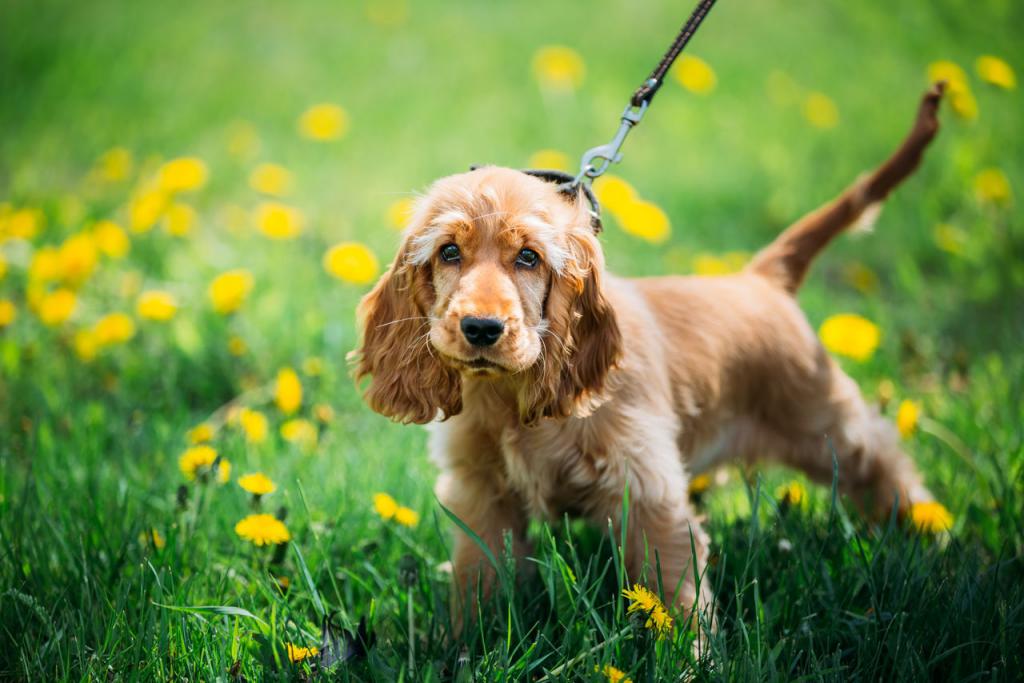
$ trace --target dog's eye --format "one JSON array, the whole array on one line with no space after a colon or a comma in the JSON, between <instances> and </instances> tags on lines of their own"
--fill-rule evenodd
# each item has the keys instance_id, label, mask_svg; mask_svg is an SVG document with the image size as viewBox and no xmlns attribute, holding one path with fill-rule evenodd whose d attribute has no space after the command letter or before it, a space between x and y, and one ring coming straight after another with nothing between
<instances>
[{"instance_id":1,"label":"dog's eye","mask_svg":"<svg viewBox=\"0 0 1024 683\"><path fill-rule=\"evenodd\" d=\"M527 248L523 248L517 256L516 264L528 268L534 268L539 262L540 258L537 252Z\"/></svg>"},{"instance_id":2,"label":"dog's eye","mask_svg":"<svg viewBox=\"0 0 1024 683\"><path fill-rule=\"evenodd\" d=\"M439 254L442 261L450 263L460 261L460 251L457 245L449 243L443 246L440 250Z\"/></svg>"}]
</instances>

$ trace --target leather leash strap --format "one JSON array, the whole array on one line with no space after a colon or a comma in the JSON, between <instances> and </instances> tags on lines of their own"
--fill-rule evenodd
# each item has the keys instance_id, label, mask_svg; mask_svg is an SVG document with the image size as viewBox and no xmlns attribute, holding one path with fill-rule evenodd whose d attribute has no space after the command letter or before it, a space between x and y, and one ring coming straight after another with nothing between
<instances>
[{"instance_id":1,"label":"leather leash strap","mask_svg":"<svg viewBox=\"0 0 1024 683\"><path fill-rule=\"evenodd\" d=\"M695 33L717 0L701 0L658 65L651 73L647 80L634 92L631 101L632 107L640 107L643 102L649 103L660 88L669 69Z\"/></svg>"},{"instance_id":2,"label":"leather leash strap","mask_svg":"<svg viewBox=\"0 0 1024 683\"><path fill-rule=\"evenodd\" d=\"M574 177L574 184L579 185L586 180L592 181L604 173L612 163L618 163L622 158L621 149L629 131L639 123L655 95L662 85L668 71L706 17L716 0L701 0L659 63L640 87L636 90L621 116L619 128L610 142L590 149L582 155L579 173Z\"/></svg>"}]
</instances>

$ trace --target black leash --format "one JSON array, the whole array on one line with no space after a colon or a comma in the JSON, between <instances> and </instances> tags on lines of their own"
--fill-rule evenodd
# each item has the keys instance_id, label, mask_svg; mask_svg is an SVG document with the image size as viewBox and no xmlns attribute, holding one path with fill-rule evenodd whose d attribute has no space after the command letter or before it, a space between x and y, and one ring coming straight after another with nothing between
<instances>
[{"instance_id":1,"label":"black leash","mask_svg":"<svg viewBox=\"0 0 1024 683\"><path fill-rule=\"evenodd\" d=\"M580 185L586 180L592 181L604 173L611 164L620 162L622 158L621 148L629 131L639 123L655 95L662 85L669 69L690 40L709 12L716 0L701 0L662 59L650 75L634 93L629 103L623 112L619 129L610 143L592 148L582 155L580 172L573 180L574 185Z\"/></svg>"},{"instance_id":2,"label":"black leash","mask_svg":"<svg viewBox=\"0 0 1024 683\"><path fill-rule=\"evenodd\" d=\"M646 81L635 91L631 101L632 107L639 107L644 102L650 103L654 96L660 88L668 71L678 56L686 46L717 0L702 0L695 9L681 30L678 36L657 66L652 72Z\"/></svg>"},{"instance_id":3,"label":"black leash","mask_svg":"<svg viewBox=\"0 0 1024 683\"><path fill-rule=\"evenodd\" d=\"M716 0L701 0L681 29L675 40L650 75L635 92L622 114L619 130L609 143L592 148L582 155L580 172L576 175L556 170L524 170L523 172L557 184L559 191L575 199L581 190L590 205L591 223L596 233L601 231L600 207L593 191L585 181L592 181L604 173L612 163L619 163L622 158L621 148L629 131L639 123L655 95L662 85L669 70L714 5Z\"/></svg>"}]
</instances>

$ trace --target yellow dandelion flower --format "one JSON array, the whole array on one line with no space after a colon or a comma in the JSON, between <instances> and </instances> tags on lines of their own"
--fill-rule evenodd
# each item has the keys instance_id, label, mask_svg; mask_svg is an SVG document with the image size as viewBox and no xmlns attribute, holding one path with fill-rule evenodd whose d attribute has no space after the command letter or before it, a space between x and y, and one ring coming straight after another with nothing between
<instances>
[{"instance_id":1,"label":"yellow dandelion flower","mask_svg":"<svg viewBox=\"0 0 1024 683\"><path fill-rule=\"evenodd\" d=\"M632 185L625 180L617 176L606 174L596 180L593 185L593 189L599 202L604 208L613 213L617 213L640 200L639 195Z\"/></svg>"},{"instance_id":2,"label":"yellow dandelion flower","mask_svg":"<svg viewBox=\"0 0 1024 683\"><path fill-rule=\"evenodd\" d=\"M692 264L693 272L698 275L705 276L715 276L728 274L735 271L725 259L706 252L702 252L694 256Z\"/></svg>"},{"instance_id":3,"label":"yellow dandelion flower","mask_svg":"<svg viewBox=\"0 0 1024 683\"><path fill-rule=\"evenodd\" d=\"M262 163L255 167L250 174L248 180L250 187L260 193L273 196L285 196L290 192L293 182L293 177L290 171L280 165L272 163Z\"/></svg>"},{"instance_id":4,"label":"yellow dandelion flower","mask_svg":"<svg viewBox=\"0 0 1024 683\"><path fill-rule=\"evenodd\" d=\"M197 220L197 212L193 207L183 203L175 202L168 206L164 214L164 222L163 226L166 233L172 236L179 237L183 237L187 236L192 232Z\"/></svg>"},{"instance_id":5,"label":"yellow dandelion flower","mask_svg":"<svg viewBox=\"0 0 1024 683\"><path fill-rule=\"evenodd\" d=\"M215 430L213 426L207 423L202 423L187 431L186 438L189 444L196 445L206 443L212 440L215 435Z\"/></svg>"},{"instance_id":6,"label":"yellow dandelion flower","mask_svg":"<svg viewBox=\"0 0 1024 683\"><path fill-rule=\"evenodd\" d=\"M24 208L15 211L6 218L4 231L9 238L31 240L42 230L45 220L43 213L39 209Z\"/></svg>"},{"instance_id":7,"label":"yellow dandelion flower","mask_svg":"<svg viewBox=\"0 0 1024 683\"><path fill-rule=\"evenodd\" d=\"M129 225L131 230L136 233L142 233L151 229L162 215L167 204L167 197L162 191L146 191L134 197L129 207Z\"/></svg>"},{"instance_id":8,"label":"yellow dandelion flower","mask_svg":"<svg viewBox=\"0 0 1024 683\"><path fill-rule=\"evenodd\" d=\"M28 277L30 281L39 283L53 281L60 277L61 271L61 265L58 251L55 247L47 246L39 249L34 253L29 268Z\"/></svg>"},{"instance_id":9,"label":"yellow dandelion flower","mask_svg":"<svg viewBox=\"0 0 1024 683\"><path fill-rule=\"evenodd\" d=\"M551 149L543 149L536 152L530 156L527 162L527 167L533 169L550 169L564 171L570 171L570 160L568 156L562 152Z\"/></svg>"},{"instance_id":10,"label":"yellow dandelion flower","mask_svg":"<svg viewBox=\"0 0 1024 683\"><path fill-rule=\"evenodd\" d=\"M201 159L194 157L180 157L167 162L159 169L158 176L159 185L164 191L173 193L197 190L204 186L208 177L208 170L206 164Z\"/></svg>"},{"instance_id":11,"label":"yellow dandelion flower","mask_svg":"<svg viewBox=\"0 0 1024 683\"><path fill-rule=\"evenodd\" d=\"M323 258L323 268L331 275L340 280L354 284L363 285L372 283L379 272L379 263L373 252L365 245L355 242L343 242L334 246L327 251Z\"/></svg>"},{"instance_id":12,"label":"yellow dandelion flower","mask_svg":"<svg viewBox=\"0 0 1024 683\"><path fill-rule=\"evenodd\" d=\"M1000 58L990 55L983 55L976 60L975 67L980 78L984 81L1006 90L1011 90L1016 88L1016 76L1011 66L1005 61Z\"/></svg>"},{"instance_id":13,"label":"yellow dandelion flower","mask_svg":"<svg viewBox=\"0 0 1024 683\"><path fill-rule=\"evenodd\" d=\"M255 126L247 121L240 120L230 123L227 132L227 152L236 159L251 159L259 152L261 144L258 132Z\"/></svg>"},{"instance_id":14,"label":"yellow dandelion flower","mask_svg":"<svg viewBox=\"0 0 1024 683\"><path fill-rule=\"evenodd\" d=\"M274 394L276 406L284 413L289 414L293 413L300 407L302 400L302 386L298 376L292 368L286 367L279 370L276 379Z\"/></svg>"},{"instance_id":15,"label":"yellow dandelion flower","mask_svg":"<svg viewBox=\"0 0 1024 683\"><path fill-rule=\"evenodd\" d=\"M130 242L126 232L115 222L108 220L100 220L93 226L91 237L96 247L106 256L113 259L123 258L128 252L130 248Z\"/></svg>"},{"instance_id":16,"label":"yellow dandelion flower","mask_svg":"<svg viewBox=\"0 0 1024 683\"><path fill-rule=\"evenodd\" d=\"M954 113L960 118L968 121L972 121L978 118L979 112L979 107L976 99L973 93L969 90L962 90L958 91L952 91L949 98L950 106Z\"/></svg>"},{"instance_id":17,"label":"yellow dandelion flower","mask_svg":"<svg viewBox=\"0 0 1024 683\"><path fill-rule=\"evenodd\" d=\"M238 485L246 491L256 496L260 496L269 494L276 490L274 483L265 475L257 472L245 475L241 477L237 480Z\"/></svg>"},{"instance_id":18,"label":"yellow dandelion flower","mask_svg":"<svg viewBox=\"0 0 1024 683\"><path fill-rule=\"evenodd\" d=\"M804 485L796 480L776 487L775 494L776 499L782 503L794 506L801 506L807 499L807 491Z\"/></svg>"},{"instance_id":19,"label":"yellow dandelion flower","mask_svg":"<svg viewBox=\"0 0 1024 683\"><path fill-rule=\"evenodd\" d=\"M908 400L903 400L898 407L896 421L897 426L900 433L903 438L908 438L916 429L920 415L920 404L914 401Z\"/></svg>"},{"instance_id":20,"label":"yellow dandelion flower","mask_svg":"<svg viewBox=\"0 0 1024 683\"><path fill-rule=\"evenodd\" d=\"M999 168L986 168L976 174L973 182L975 195L980 203L1004 206L1012 204L1012 190L1007 176Z\"/></svg>"},{"instance_id":21,"label":"yellow dandelion flower","mask_svg":"<svg viewBox=\"0 0 1024 683\"><path fill-rule=\"evenodd\" d=\"M301 418L294 418L283 423L280 428L281 435L287 442L295 444L307 449L311 449L315 447L318 439L318 431L315 425L308 420Z\"/></svg>"},{"instance_id":22,"label":"yellow dandelion flower","mask_svg":"<svg viewBox=\"0 0 1024 683\"><path fill-rule=\"evenodd\" d=\"M393 517L394 521L404 526L412 528L418 524L419 520L419 514L415 511L407 507L401 506L395 510Z\"/></svg>"},{"instance_id":23,"label":"yellow dandelion flower","mask_svg":"<svg viewBox=\"0 0 1024 683\"><path fill-rule=\"evenodd\" d=\"M61 288L41 297L38 308L38 314L43 323L49 326L57 326L68 320L75 311L77 304L77 297L73 291Z\"/></svg>"},{"instance_id":24,"label":"yellow dandelion flower","mask_svg":"<svg viewBox=\"0 0 1024 683\"><path fill-rule=\"evenodd\" d=\"M954 256L964 256L969 242L969 238L966 232L955 226L944 223L939 223L933 229L932 236L934 241L939 248Z\"/></svg>"},{"instance_id":25,"label":"yellow dandelion flower","mask_svg":"<svg viewBox=\"0 0 1024 683\"><path fill-rule=\"evenodd\" d=\"M260 546L285 543L291 539L290 533L284 523L269 514L253 514L246 517L235 525L235 533L242 538Z\"/></svg>"},{"instance_id":26,"label":"yellow dandelion flower","mask_svg":"<svg viewBox=\"0 0 1024 683\"><path fill-rule=\"evenodd\" d=\"M84 329L76 332L73 339L73 347L76 355L82 362L89 362L95 359L98 352L99 346L94 334L91 330Z\"/></svg>"},{"instance_id":27,"label":"yellow dandelion flower","mask_svg":"<svg viewBox=\"0 0 1024 683\"><path fill-rule=\"evenodd\" d=\"M830 352L864 362L869 359L878 347L880 339L880 330L874 323L858 315L852 314L839 314L828 317L819 328L819 336L823 344Z\"/></svg>"},{"instance_id":28,"label":"yellow dandelion flower","mask_svg":"<svg viewBox=\"0 0 1024 683\"><path fill-rule=\"evenodd\" d=\"M606 665L602 668L595 666L595 671L598 671L603 674L609 683L632 683L632 681L625 672L622 671L611 665Z\"/></svg>"},{"instance_id":29,"label":"yellow dandelion flower","mask_svg":"<svg viewBox=\"0 0 1024 683\"><path fill-rule=\"evenodd\" d=\"M1 253L0 256L0 281L5 277L8 270L8 266L6 260Z\"/></svg>"},{"instance_id":30,"label":"yellow dandelion flower","mask_svg":"<svg viewBox=\"0 0 1024 683\"><path fill-rule=\"evenodd\" d=\"M248 352L248 345L242 338L232 335L227 342L227 348L229 353L234 356L239 357Z\"/></svg>"},{"instance_id":31,"label":"yellow dandelion flower","mask_svg":"<svg viewBox=\"0 0 1024 683\"><path fill-rule=\"evenodd\" d=\"M388 206L386 213L388 225L397 230L401 230L405 228L412 216L414 207L414 200L409 197L404 197L395 201Z\"/></svg>"},{"instance_id":32,"label":"yellow dandelion flower","mask_svg":"<svg viewBox=\"0 0 1024 683\"><path fill-rule=\"evenodd\" d=\"M215 311L221 314L226 315L237 311L250 293L254 285L253 275L246 269L237 269L222 273L213 280L208 289L208 294Z\"/></svg>"},{"instance_id":33,"label":"yellow dandelion flower","mask_svg":"<svg viewBox=\"0 0 1024 683\"><path fill-rule=\"evenodd\" d=\"M337 105L328 103L322 103L313 106L306 110L301 116L298 124L300 133L307 138L319 141L330 141L340 139L347 131L349 127L349 117L345 109Z\"/></svg>"},{"instance_id":34,"label":"yellow dandelion flower","mask_svg":"<svg viewBox=\"0 0 1024 683\"><path fill-rule=\"evenodd\" d=\"M710 476L706 474L701 474L692 478L689 484L688 491L690 495L700 495L707 491L711 487L712 481Z\"/></svg>"},{"instance_id":35,"label":"yellow dandelion flower","mask_svg":"<svg viewBox=\"0 0 1024 683\"><path fill-rule=\"evenodd\" d=\"M300 234L305 219L302 212L295 208L276 202L265 202L258 206L255 213L255 222L258 228L263 234L272 239L281 240L292 239Z\"/></svg>"},{"instance_id":36,"label":"yellow dandelion flower","mask_svg":"<svg viewBox=\"0 0 1024 683\"><path fill-rule=\"evenodd\" d=\"M141 294L138 298L136 306L136 311L141 318L154 321L165 322L173 318L177 311L178 305L174 296L168 292L157 290L149 290Z\"/></svg>"},{"instance_id":37,"label":"yellow dandelion flower","mask_svg":"<svg viewBox=\"0 0 1024 683\"><path fill-rule=\"evenodd\" d=\"M628 599L630 603L627 609L627 613L641 612L646 614L648 618L644 626L661 634L672 628L673 620L668 614L663 604L658 596L648 589L635 583L632 589L623 589L622 595Z\"/></svg>"},{"instance_id":38,"label":"yellow dandelion flower","mask_svg":"<svg viewBox=\"0 0 1024 683\"><path fill-rule=\"evenodd\" d=\"M399 507L397 503L393 497L386 493L378 492L373 495L373 501L374 509L381 518L385 520L391 520L395 515Z\"/></svg>"},{"instance_id":39,"label":"yellow dandelion flower","mask_svg":"<svg viewBox=\"0 0 1024 683\"><path fill-rule=\"evenodd\" d=\"M671 225L668 217L662 209L652 202L638 200L613 213L624 231L651 243L658 244L665 242L669 238L671 231Z\"/></svg>"},{"instance_id":40,"label":"yellow dandelion flower","mask_svg":"<svg viewBox=\"0 0 1024 683\"><path fill-rule=\"evenodd\" d=\"M911 505L910 514L911 524L919 531L934 534L949 530L953 524L953 517L946 507L937 502L919 502Z\"/></svg>"},{"instance_id":41,"label":"yellow dandelion flower","mask_svg":"<svg viewBox=\"0 0 1024 683\"><path fill-rule=\"evenodd\" d=\"M88 233L79 233L70 236L63 242L57 252L61 280L70 285L79 285L91 276L95 269L98 257L96 245Z\"/></svg>"},{"instance_id":42,"label":"yellow dandelion flower","mask_svg":"<svg viewBox=\"0 0 1024 683\"><path fill-rule=\"evenodd\" d=\"M0 328L7 327L13 323L17 316L17 310L13 302L8 299L0 299Z\"/></svg>"},{"instance_id":43,"label":"yellow dandelion flower","mask_svg":"<svg viewBox=\"0 0 1024 683\"><path fill-rule=\"evenodd\" d=\"M239 423L245 435L246 441L251 444L258 444L262 443L266 440L268 433L268 421L266 417L263 413L247 408L242 408L238 415Z\"/></svg>"},{"instance_id":44,"label":"yellow dandelion flower","mask_svg":"<svg viewBox=\"0 0 1024 683\"><path fill-rule=\"evenodd\" d=\"M218 455L216 450L208 445L196 445L185 450L179 458L179 468L186 478L191 481L196 479L197 475L212 466L216 460Z\"/></svg>"},{"instance_id":45,"label":"yellow dandelion flower","mask_svg":"<svg viewBox=\"0 0 1024 683\"><path fill-rule=\"evenodd\" d=\"M956 63L948 60L939 60L929 64L927 68L927 78L930 83L935 83L941 81L945 81L947 89L950 93L954 93L968 90L969 88L966 71Z\"/></svg>"},{"instance_id":46,"label":"yellow dandelion flower","mask_svg":"<svg viewBox=\"0 0 1024 683\"><path fill-rule=\"evenodd\" d=\"M717 81L715 73L708 63L698 57L683 54L677 61L672 70L672 74L680 84L688 90L696 94L703 95L710 93L715 88Z\"/></svg>"},{"instance_id":47,"label":"yellow dandelion flower","mask_svg":"<svg viewBox=\"0 0 1024 683\"><path fill-rule=\"evenodd\" d=\"M100 318L93 327L93 333L99 346L111 346L127 342L135 335L136 329L134 321L127 315L121 312L115 312Z\"/></svg>"},{"instance_id":48,"label":"yellow dandelion flower","mask_svg":"<svg viewBox=\"0 0 1024 683\"><path fill-rule=\"evenodd\" d=\"M833 129L839 124L839 111L834 101L825 94L818 92L811 92L805 98L802 105L802 112L804 117L812 126L822 129Z\"/></svg>"},{"instance_id":49,"label":"yellow dandelion flower","mask_svg":"<svg viewBox=\"0 0 1024 683\"><path fill-rule=\"evenodd\" d=\"M331 406L324 404L317 404L313 410L315 418L320 422L326 424L331 423L334 419L335 414L333 409Z\"/></svg>"},{"instance_id":50,"label":"yellow dandelion flower","mask_svg":"<svg viewBox=\"0 0 1024 683\"><path fill-rule=\"evenodd\" d=\"M113 183L122 181L128 178L131 173L134 163L132 153L124 147L114 147L102 154L97 163L95 171L100 179L106 182Z\"/></svg>"},{"instance_id":51,"label":"yellow dandelion flower","mask_svg":"<svg viewBox=\"0 0 1024 683\"><path fill-rule=\"evenodd\" d=\"M554 45L543 47L536 51L533 57L532 66L534 75L542 87L552 90L561 91L572 91L577 89L582 85L586 71L585 64L579 53L569 47Z\"/></svg>"},{"instance_id":52,"label":"yellow dandelion flower","mask_svg":"<svg viewBox=\"0 0 1024 683\"><path fill-rule=\"evenodd\" d=\"M317 647L308 647L298 646L291 643L286 643L286 648L288 657L291 662L296 663L306 659L317 655L319 651Z\"/></svg>"},{"instance_id":53,"label":"yellow dandelion flower","mask_svg":"<svg viewBox=\"0 0 1024 683\"><path fill-rule=\"evenodd\" d=\"M977 102L970 88L966 73L958 64L947 60L941 60L928 64L927 75L929 82L945 81L949 95L950 107L958 117L967 120L975 120L978 115L978 107Z\"/></svg>"},{"instance_id":54,"label":"yellow dandelion flower","mask_svg":"<svg viewBox=\"0 0 1024 683\"><path fill-rule=\"evenodd\" d=\"M217 484L225 484L230 481L231 471L231 463L228 461L222 458L216 466L217 470Z\"/></svg>"},{"instance_id":55,"label":"yellow dandelion flower","mask_svg":"<svg viewBox=\"0 0 1024 683\"><path fill-rule=\"evenodd\" d=\"M152 543L153 547L157 550L163 550L166 546L166 541L165 539L156 528L151 528L148 535L148 541Z\"/></svg>"}]
</instances>

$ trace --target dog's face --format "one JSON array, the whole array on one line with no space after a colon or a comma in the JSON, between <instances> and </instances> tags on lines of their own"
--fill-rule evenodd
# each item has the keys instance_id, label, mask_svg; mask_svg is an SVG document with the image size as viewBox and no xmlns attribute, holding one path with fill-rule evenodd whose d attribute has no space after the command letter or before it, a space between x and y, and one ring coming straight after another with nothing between
<instances>
[{"instance_id":1,"label":"dog's face","mask_svg":"<svg viewBox=\"0 0 1024 683\"><path fill-rule=\"evenodd\" d=\"M427 197L411 235L408 262L429 272L435 297L429 312L429 342L440 355L442 361L464 374L491 377L524 371L538 360L548 329L544 308L551 279L564 271L568 257L565 238L576 218L573 208L551 197L550 190L526 175L501 169L484 169L440 182Z\"/></svg>"},{"instance_id":2,"label":"dog's face","mask_svg":"<svg viewBox=\"0 0 1024 683\"><path fill-rule=\"evenodd\" d=\"M490 167L439 180L419 202L393 266L359 307L365 331L355 374L373 376L366 398L377 411L404 421L425 422L437 416L439 409L446 417L461 410L461 384L464 377L511 381L516 387L521 418L530 423L542 416L570 415L586 394L593 400L619 353L619 331L600 286L603 262L586 207L560 195L554 185L517 171Z\"/></svg>"}]
</instances>

